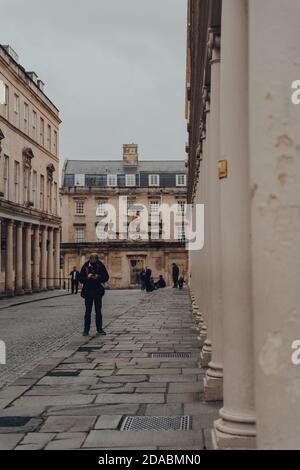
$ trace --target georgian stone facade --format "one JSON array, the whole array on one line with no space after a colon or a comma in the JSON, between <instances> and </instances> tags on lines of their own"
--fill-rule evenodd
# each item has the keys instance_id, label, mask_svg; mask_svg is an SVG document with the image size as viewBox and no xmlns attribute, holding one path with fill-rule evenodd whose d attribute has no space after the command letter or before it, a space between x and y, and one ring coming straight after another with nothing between
<instances>
[{"instance_id":1,"label":"georgian stone facade","mask_svg":"<svg viewBox=\"0 0 300 470\"><path fill-rule=\"evenodd\" d=\"M34 72L27 72L19 63L18 57L9 46L0 46L0 80L4 98L0 106L0 238L1 242L0 259L0 296L20 295L34 291L53 289L60 286L60 224L58 191L59 187L59 159L58 140L60 119L58 110L45 94L43 90L44 85Z\"/></svg>"},{"instance_id":2,"label":"georgian stone facade","mask_svg":"<svg viewBox=\"0 0 300 470\"><path fill-rule=\"evenodd\" d=\"M156 281L161 273L169 286L171 282L172 263L176 262L182 275L187 279L187 254L181 225L172 227L169 239L163 239L162 234L163 227L159 225L155 236L149 236L149 240L129 240L126 234L121 234L122 228L116 233L116 237L104 240L101 233L96 231L98 224L104 217L107 205L111 205L119 216L120 208L120 198L127 197L128 206L123 209L129 214L128 221L133 220L141 210L142 204L151 213L159 214L159 209L163 204L174 205L180 213L186 204L186 169L183 161L139 161L137 144L125 144L123 151L123 160L109 161L66 161L63 172L62 199L63 222L62 233L62 251L64 262L64 277L67 277L75 265L79 269L91 252L98 252L110 272L109 288L130 288L137 287L140 281L139 274L142 268L150 267Z\"/></svg>"},{"instance_id":3,"label":"georgian stone facade","mask_svg":"<svg viewBox=\"0 0 300 470\"><path fill-rule=\"evenodd\" d=\"M284 3L278 0L188 0L187 114L189 138L187 147L189 175L188 203L205 204L205 246L202 251L190 253L190 288L204 322L199 338L204 342L200 361L205 368L204 393L206 400L225 400L213 430L214 444L219 448L299 449L300 398L299 391L299 368L291 360L293 343L300 336L300 232L299 228L300 212L299 182L300 170L299 146L300 108L292 103L292 83L299 75L298 47L300 43L300 31L296 20L300 14L300 3L296 0Z\"/></svg>"}]
</instances>

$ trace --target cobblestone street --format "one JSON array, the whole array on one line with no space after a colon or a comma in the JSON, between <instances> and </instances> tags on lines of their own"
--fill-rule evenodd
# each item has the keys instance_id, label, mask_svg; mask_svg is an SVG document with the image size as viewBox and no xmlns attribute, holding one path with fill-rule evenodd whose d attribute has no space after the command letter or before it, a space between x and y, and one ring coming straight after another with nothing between
<instances>
[{"instance_id":1,"label":"cobblestone street","mask_svg":"<svg viewBox=\"0 0 300 470\"><path fill-rule=\"evenodd\" d=\"M78 297L66 296L0 311L2 339L6 340L21 357L24 347L23 361L27 356L33 366L40 356L39 365L18 379L11 385L0 389L0 449L108 449L112 448L159 449L198 449L211 448L210 430L220 405L204 403L202 397L203 373L198 364L200 348L192 318L188 291L166 289L149 294L133 291L109 291L105 297L104 316L107 336L84 338L78 335L82 328L82 304ZM39 329L43 330L39 352L30 354L28 329L34 341L38 341ZM3 314L16 317L14 332L7 327ZM9 354L8 361L13 360L14 356ZM20 374L20 365L14 373Z\"/></svg>"}]
</instances>

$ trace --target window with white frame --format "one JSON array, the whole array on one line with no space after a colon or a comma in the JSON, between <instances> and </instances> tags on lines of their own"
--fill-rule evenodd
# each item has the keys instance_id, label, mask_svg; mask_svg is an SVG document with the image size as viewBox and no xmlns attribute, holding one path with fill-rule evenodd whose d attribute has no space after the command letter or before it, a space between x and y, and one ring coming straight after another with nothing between
<instances>
[{"instance_id":1,"label":"window with white frame","mask_svg":"<svg viewBox=\"0 0 300 470\"><path fill-rule=\"evenodd\" d=\"M150 214L158 214L160 209L160 202L158 201L151 201L150 204Z\"/></svg>"},{"instance_id":2,"label":"window with white frame","mask_svg":"<svg viewBox=\"0 0 300 470\"><path fill-rule=\"evenodd\" d=\"M84 215L85 206L84 201L75 201L75 215Z\"/></svg>"},{"instance_id":3,"label":"window with white frame","mask_svg":"<svg viewBox=\"0 0 300 470\"><path fill-rule=\"evenodd\" d=\"M186 202L184 201L178 201L177 204L177 213L180 214L185 214L186 208Z\"/></svg>"},{"instance_id":4,"label":"window with white frame","mask_svg":"<svg viewBox=\"0 0 300 470\"><path fill-rule=\"evenodd\" d=\"M30 179L30 170L27 166L24 170L24 175L23 194L23 198L24 204L28 203L29 201L29 197Z\"/></svg>"},{"instance_id":5,"label":"window with white frame","mask_svg":"<svg viewBox=\"0 0 300 470\"><path fill-rule=\"evenodd\" d=\"M18 161L15 161L14 164L14 193L15 203L19 204L19 191L20 173L20 165Z\"/></svg>"},{"instance_id":6,"label":"window with white frame","mask_svg":"<svg viewBox=\"0 0 300 470\"><path fill-rule=\"evenodd\" d=\"M49 123L47 126L47 148L50 152L51 150L51 126Z\"/></svg>"},{"instance_id":7,"label":"window with white frame","mask_svg":"<svg viewBox=\"0 0 300 470\"><path fill-rule=\"evenodd\" d=\"M52 183L49 179L47 182L47 212L50 213L51 213L52 207L52 196Z\"/></svg>"},{"instance_id":8,"label":"window with white frame","mask_svg":"<svg viewBox=\"0 0 300 470\"><path fill-rule=\"evenodd\" d=\"M126 186L128 187L132 187L136 186L136 175L134 174L126 174L125 180L126 182Z\"/></svg>"},{"instance_id":9,"label":"window with white frame","mask_svg":"<svg viewBox=\"0 0 300 470\"><path fill-rule=\"evenodd\" d=\"M36 208L37 208L37 172L35 171L33 171L32 184L32 197L33 207Z\"/></svg>"},{"instance_id":10,"label":"window with white frame","mask_svg":"<svg viewBox=\"0 0 300 470\"><path fill-rule=\"evenodd\" d=\"M180 174L176 175L176 186L186 186L186 175L184 174Z\"/></svg>"},{"instance_id":11,"label":"window with white frame","mask_svg":"<svg viewBox=\"0 0 300 470\"><path fill-rule=\"evenodd\" d=\"M29 132L29 107L28 103L24 103L24 131L27 135Z\"/></svg>"},{"instance_id":12,"label":"window with white frame","mask_svg":"<svg viewBox=\"0 0 300 470\"><path fill-rule=\"evenodd\" d=\"M44 146L44 142L45 126L44 119L42 118L40 118L40 145Z\"/></svg>"},{"instance_id":13,"label":"window with white frame","mask_svg":"<svg viewBox=\"0 0 300 470\"><path fill-rule=\"evenodd\" d=\"M37 141L37 114L34 110L32 113L32 136L33 140Z\"/></svg>"},{"instance_id":14,"label":"window with white frame","mask_svg":"<svg viewBox=\"0 0 300 470\"><path fill-rule=\"evenodd\" d=\"M54 153L57 157L58 151L58 135L57 131L54 131Z\"/></svg>"},{"instance_id":15,"label":"window with white frame","mask_svg":"<svg viewBox=\"0 0 300 470\"><path fill-rule=\"evenodd\" d=\"M105 216L107 212L107 205L105 201L99 201L97 204L96 212L96 216Z\"/></svg>"},{"instance_id":16,"label":"window with white frame","mask_svg":"<svg viewBox=\"0 0 300 470\"><path fill-rule=\"evenodd\" d=\"M85 227L75 227L75 243L84 243L85 241Z\"/></svg>"},{"instance_id":17,"label":"window with white frame","mask_svg":"<svg viewBox=\"0 0 300 470\"><path fill-rule=\"evenodd\" d=\"M19 128L20 126L20 101L19 96L15 94L14 97L14 122L13 122L15 127Z\"/></svg>"},{"instance_id":18,"label":"window with white frame","mask_svg":"<svg viewBox=\"0 0 300 470\"><path fill-rule=\"evenodd\" d=\"M108 176L107 174L107 186L117 186L117 175L113 174L109 174Z\"/></svg>"},{"instance_id":19,"label":"window with white frame","mask_svg":"<svg viewBox=\"0 0 300 470\"><path fill-rule=\"evenodd\" d=\"M105 227L100 224L97 227L96 232L98 240L102 241L106 240L107 234L106 229L105 231Z\"/></svg>"},{"instance_id":20,"label":"window with white frame","mask_svg":"<svg viewBox=\"0 0 300 470\"><path fill-rule=\"evenodd\" d=\"M160 182L160 178L158 174L152 174L150 175L149 176L149 186L159 186Z\"/></svg>"},{"instance_id":21,"label":"window with white frame","mask_svg":"<svg viewBox=\"0 0 300 470\"><path fill-rule=\"evenodd\" d=\"M177 225L176 230L177 228L176 233L177 231L176 236L177 234L176 238L176 239L180 241L185 241L185 234L184 225L180 224L181 225Z\"/></svg>"},{"instance_id":22,"label":"window with white frame","mask_svg":"<svg viewBox=\"0 0 300 470\"><path fill-rule=\"evenodd\" d=\"M81 187L85 186L85 174L75 174L75 180L74 182L75 186L81 186Z\"/></svg>"},{"instance_id":23,"label":"window with white frame","mask_svg":"<svg viewBox=\"0 0 300 470\"><path fill-rule=\"evenodd\" d=\"M53 211L54 215L57 215L58 213L58 208L57 201L58 191L57 184L55 181L54 186L54 195L53 202L54 206Z\"/></svg>"},{"instance_id":24,"label":"window with white frame","mask_svg":"<svg viewBox=\"0 0 300 470\"><path fill-rule=\"evenodd\" d=\"M6 156L4 158L4 167L3 171L4 183L4 197L7 201L9 198L9 158L10 157Z\"/></svg>"},{"instance_id":25,"label":"window with white frame","mask_svg":"<svg viewBox=\"0 0 300 470\"><path fill-rule=\"evenodd\" d=\"M9 89L8 85L5 85L5 92L4 109L4 114L3 112L4 118L8 120L9 116Z\"/></svg>"},{"instance_id":26,"label":"window with white frame","mask_svg":"<svg viewBox=\"0 0 300 470\"><path fill-rule=\"evenodd\" d=\"M45 207L44 200L45 182L45 180L44 175L41 175L40 178L40 210L43 211L44 211L44 205Z\"/></svg>"}]
</instances>

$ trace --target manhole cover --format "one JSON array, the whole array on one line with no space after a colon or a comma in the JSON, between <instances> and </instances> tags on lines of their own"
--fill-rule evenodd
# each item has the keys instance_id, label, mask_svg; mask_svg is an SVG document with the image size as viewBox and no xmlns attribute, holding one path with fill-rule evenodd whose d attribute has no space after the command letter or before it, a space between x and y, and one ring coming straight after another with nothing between
<instances>
[{"instance_id":1,"label":"manhole cover","mask_svg":"<svg viewBox=\"0 0 300 470\"><path fill-rule=\"evenodd\" d=\"M52 371L48 373L45 375L52 377L75 377L79 376L80 371Z\"/></svg>"},{"instance_id":2,"label":"manhole cover","mask_svg":"<svg viewBox=\"0 0 300 470\"><path fill-rule=\"evenodd\" d=\"M22 427L24 426L30 421L31 417L0 417L0 428L2 427L6 428L7 427Z\"/></svg>"},{"instance_id":3,"label":"manhole cover","mask_svg":"<svg viewBox=\"0 0 300 470\"><path fill-rule=\"evenodd\" d=\"M121 431L149 431L156 430L169 431L190 430L191 428L192 420L190 416L156 416L158 417L150 416L135 416L133 417L126 417L123 422L121 427Z\"/></svg>"},{"instance_id":4,"label":"manhole cover","mask_svg":"<svg viewBox=\"0 0 300 470\"><path fill-rule=\"evenodd\" d=\"M175 353L169 352L165 353L152 353L151 356L153 358L189 358L191 357L191 353L189 352L177 352Z\"/></svg>"}]
</instances>

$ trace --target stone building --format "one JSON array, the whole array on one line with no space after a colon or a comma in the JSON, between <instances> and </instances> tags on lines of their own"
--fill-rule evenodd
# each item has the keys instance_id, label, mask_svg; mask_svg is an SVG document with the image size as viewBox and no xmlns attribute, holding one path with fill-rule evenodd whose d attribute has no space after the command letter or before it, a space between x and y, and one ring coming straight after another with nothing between
<instances>
[{"instance_id":1,"label":"stone building","mask_svg":"<svg viewBox=\"0 0 300 470\"><path fill-rule=\"evenodd\" d=\"M200 360L206 369L204 392L206 400L224 400L219 419L215 424L213 434L215 446L224 448L299 449L300 409L299 379L300 369L292 355L300 336L300 132L300 107L292 103L292 83L299 79L300 5L298 0L283 2L276 0L190 0L188 4L187 95L186 109L188 122L189 142L187 146L189 176L188 203L205 204L205 248L190 257L190 286L204 320L200 338L205 340Z\"/></svg>"},{"instance_id":2,"label":"stone building","mask_svg":"<svg viewBox=\"0 0 300 470\"><path fill-rule=\"evenodd\" d=\"M20 65L18 56L10 46L0 46L0 146L0 238L1 242L0 259L0 296L11 296L59 287L60 219L58 205L59 158L58 147L59 126L60 122L58 109L49 99L44 92L44 84L34 72L28 72Z\"/></svg>"},{"instance_id":3,"label":"stone building","mask_svg":"<svg viewBox=\"0 0 300 470\"><path fill-rule=\"evenodd\" d=\"M186 169L183 161L138 161L138 146L134 144L125 144L123 150L123 160L105 161L67 160L64 164L62 190L61 188L63 218L62 239L62 253L64 261L64 277L68 276L73 266L80 267L92 251L98 252L110 272L109 287L114 288L123 288L136 287L139 283L139 273L143 268L150 267L155 281L161 273L170 285L171 279L172 262L176 262L182 274L187 275L187 255L185 247L183 222L182 221L186 203ZM130 222L134 222L145 209L149 212L149 219L157 217L156 228L150 228L147 217L146 237L128 238L127 230ZM125 228L118 226L113 236L105 236L106 226L99 227L99 223L106 215L109 206L115 209L118 219L126 215ZM162 205L173 206L179 217L179 222L173 224L168 238L164 237L164 228L160 212ZM123 198L125 205L119 206Z\"/></svg>"}]
</instances>

